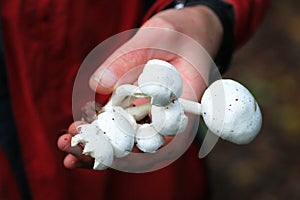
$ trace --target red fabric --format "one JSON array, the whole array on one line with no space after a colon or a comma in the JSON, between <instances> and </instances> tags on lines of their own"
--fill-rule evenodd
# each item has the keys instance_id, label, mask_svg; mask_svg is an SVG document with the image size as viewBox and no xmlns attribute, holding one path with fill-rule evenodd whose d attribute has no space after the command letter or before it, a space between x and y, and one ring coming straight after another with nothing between
<instances>
[{"instance_id":1,"label":"red fabric","mask_svg":"<svg viewBox=\"0 0 300 200\"><path fill-rule=\"evenodd\" d=\"M227 2L232 4L234 8L235 18L235 30L234 30L236 45L237 48L243 45L251 36L255 31L262 20L267 8L268 8L269 4L269 0L224 0Z\"/></svg>"},{"instance_id":2,"label":"red fabric","mask_svg":"<svg viewBox=\"0 0 300 200\"><path fill-rule=\"evenodd\" d=\"M28 180L33 199L101 199L106 198L125 199L129 198L150 199L158 198L171 199L187 197L199 199L203 196L206 189L203 162L197 158L198 147L192 146L187 153L173 164L159 171L143 174L130 174L113 171L67 170L62 166L62 161L65 154L59 151L56 146L56 140L61 135L60 130L67 128L72 121L71 94L74 80L80 64L93 47L110 36L124 30L138 27L141 23L144 16L141 0L126 1L122 0L107 1L93 0L62 0L58 1L48 0L25 0L2 0L1 5L1 13L4 35L6 59L13 106L19 133L19 137ZM260 18L241 13L250 11L247 7L235 0L234 4L237 11L237 17L243 18L238 23L236 34L240 41L246 40L240 35L248 31L241 23L252 17L256 20L250 28L254 28ZM158 0L146 16L150 16L166 6L171 0ZM15 186L11 187L4 187L5 192L16 192ZM0 163L6 163L5 159L0 154ZM0 185L4 179L0 179Z\"/></svg>"},{"instance_id":3,"label":"red fabric","mask_svg":"<svg viewBox=\"0 0 300 200\"><path fill-rule=\"evenodd\" d=\"M62 162L64 154L57 149L56 141L61 134L59 130L66 129L72 121L71 103L73 82L78 68L85 57L93 47L108 37L119 32L139 25L142 14L140 7L140 0L132 0L130 4L123 0L107 1L79 0L81 1L63 0L58 1L48 0L37 1L31 0L22 1L18 0L3 0L1 4L1 10L7 66L10 86L15 117L17 121L20 142L30 189L34 199L63 199L76 198L99 199L103 197L107 172L81 171L73 171L64 169Z\"/></svg>"},{"instance_id":4,"label":"red fabric","mask_svg":"<svg viewBox=\"0 0 300 200\"><path fill-rule=\"evenodd\" d=\"M21 199L19 193L16 183L16 181L13 175L9 165L8 161L5 156L4 153L0 147L0 199L3 200L9 199L10 200L17 200Z\"/></svg>"},{"instance_id":5,"label":"red fabric","mask_svg":"<svg viewBox=\"0 0 300 200\"><path fill-rule=\"evenodd\" d=\"M172 3L172 0L156 0L155 4L154 4L146 14L144 17L144 20L142 21L145 21L154 15L154 14L159 12L165 8L170 4Z\"/></svg>"}]
</instances>

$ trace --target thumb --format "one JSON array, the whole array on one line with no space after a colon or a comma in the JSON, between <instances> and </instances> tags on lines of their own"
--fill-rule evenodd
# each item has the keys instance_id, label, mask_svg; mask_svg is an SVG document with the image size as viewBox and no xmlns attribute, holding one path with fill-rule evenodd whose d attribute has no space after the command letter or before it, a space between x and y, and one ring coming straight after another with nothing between
<instances>
[{"instance_id":1,"label":"thumb","mask_svg":"<svg viewBox=\"0 0 300 200\"><path fill-rule=\"evenodd\" d=\"M157 59L161 59L166 61L170 61L174 59L175 55L171 53L157 49L145 47L143 37L137 37L135 36L114 52L95 72L90 79L89 83L91 88L98 93L103 94L107 94L111 93L116 86L121 84L130 83L134 83L137 79L142 70L142 67L148 60L156 58Z\"/></svg>"}]
</instances>

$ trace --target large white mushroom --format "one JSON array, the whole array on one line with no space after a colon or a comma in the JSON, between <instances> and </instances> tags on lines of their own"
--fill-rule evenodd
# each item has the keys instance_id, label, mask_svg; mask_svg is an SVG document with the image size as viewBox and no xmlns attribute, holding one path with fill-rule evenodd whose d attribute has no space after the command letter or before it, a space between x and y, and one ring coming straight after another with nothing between
<instances>
[{"instance_id":1,"label":"large white mushroom","mask_svg":"<svg viewBox=\"0 0 300 200\"><path fill-rule=\"evenodd\" d=\"M235 81L228 79L215 81L208 89L207 89L203 95L201 102L202 108L202 115L205 122L209 129L214 133L222 138L222 139L230 141L237 144L245 144L251 142L259 132L262 124L262 117L260 109L257 103L252 95L249 90L239 83Z\"/></svg>"},{"instance_id":2,"label":"large white mushroom","mask_svg":"<svg viewBox=\"0 0 300 200\"><path fill-rule=\"evenodd\" d=\"M252 141L259 132L262 124L262 117L260 109L254 98L247 88L235 81L230 79L222 79L216 81L207 88L204 93L201 100L201 104L189 101L183 99L179 99L183 106L185 111L198 115L202 115L205 123L212 133L213 133L225 140L227 140L236 144L246 144Z\"/></svg>"}]
</instances>

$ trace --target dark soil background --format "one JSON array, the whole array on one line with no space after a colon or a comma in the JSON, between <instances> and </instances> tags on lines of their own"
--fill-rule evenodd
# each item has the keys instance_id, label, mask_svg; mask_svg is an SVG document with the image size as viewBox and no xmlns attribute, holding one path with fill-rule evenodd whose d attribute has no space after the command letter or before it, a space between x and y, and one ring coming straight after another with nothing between
<instances>
[{"instance_id":1,"label":"dark soil background","mask_svg":"<svg viewBox=\"0 0 300 200\"><path fill-rule=\"evenodd\" d=\"M300 199L300 95L299 91L300 71L300 1L294 0L287 0L285 1L272 1L268 12L262 24L256 33L249 42L236 53L233 59L231 69L222 77L235 79L244 84L254 95L259 103L264 117L262 129L259 136L249 145L240 146L219 140L212 152L206 158L210 172L212 192L212 200L227 199L241 199L270 200L285 199L292 200Z\"/></svg>"}]
</instances>

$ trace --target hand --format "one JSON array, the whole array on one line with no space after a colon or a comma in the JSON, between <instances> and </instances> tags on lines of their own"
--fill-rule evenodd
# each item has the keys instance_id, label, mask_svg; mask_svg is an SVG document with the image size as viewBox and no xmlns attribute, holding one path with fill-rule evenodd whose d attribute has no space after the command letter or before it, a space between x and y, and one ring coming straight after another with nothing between
<instances>
[{"instance_id":1,"label":"hand","mask_svg":"<svg viewBox=\"0 0 300 200\"><path fill-rule=\"evenodd\" d=\"M116 51L99 67L90 80L90 85L92 89L101 94L108 94L112 92L117 83L123 75L137 66L145 64L149 59L159 59L167 61L174 65L182 76L183 84L183 98L188 99L192 99L192 93L195 92L196 98L199 100L206 86L205 81L208 77L210 65L202 65L201 74L185 59L171 52L148 48L140 48L150 45L160 45L162 42L176 49L185 48L185 42L181 41L171 32L166 30L173 30L184 34L193 39L204 47L211 57L215 56L218 50L222 36L222 26L215 14L208 8L204 6L195 6L186 8L179 10L172 9L161 12L147 21L136 34L136 35ZM91 169L92 163L92 159L81 154L82 149L79 147L70 147L70 143L72 135L68 134L64 134L58 140L58 148L68 154L64 160L64 166L68 168L86 167ZM133 75L132 73L127 81L134 82L140 73L137 71ZM191 49L186 49L185 54L191 54L196 53ZM69 128L69 131L74 131L76 126L74 122ZM195 55L199 61L201 66L201 56ZM149 28L153 28L150 35Z\"/></svg>"}]
</instances>

